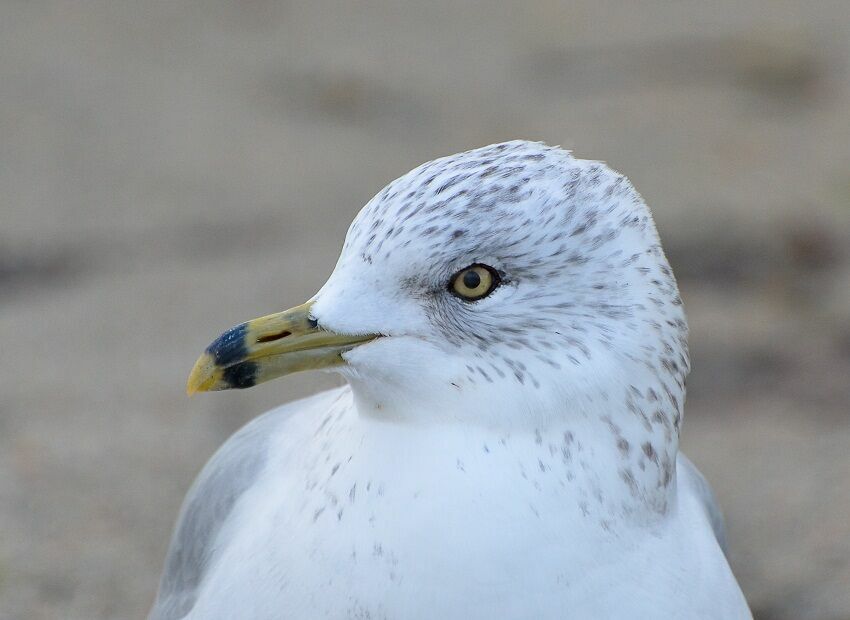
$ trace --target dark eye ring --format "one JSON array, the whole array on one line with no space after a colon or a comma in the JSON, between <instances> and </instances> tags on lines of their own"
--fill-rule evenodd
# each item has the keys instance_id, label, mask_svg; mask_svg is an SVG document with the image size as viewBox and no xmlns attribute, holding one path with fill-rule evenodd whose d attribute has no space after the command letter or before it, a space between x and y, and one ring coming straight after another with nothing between
<instances>
[{"instance_id":1,"label":"dark eye ring","mask_svg":"<svg viewBox=\"0 0 850 620\"><path fill-rule=\"evenodd\" d=\"M489 266L476 263L461 270L452 276L448 287L450 292L456 296L466 301L476 301L489 295L500 285L501 279L497 271Z\"/></svg>"}]
</instances>

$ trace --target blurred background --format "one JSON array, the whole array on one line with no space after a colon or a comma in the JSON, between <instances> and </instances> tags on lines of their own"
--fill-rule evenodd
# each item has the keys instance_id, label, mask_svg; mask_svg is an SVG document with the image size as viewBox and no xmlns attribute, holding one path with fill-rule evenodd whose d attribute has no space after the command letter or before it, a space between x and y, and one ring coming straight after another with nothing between
<instances>
[{"instance_id":1,"label":"blurred background","mask_svg":"<svg viewBox=\"0 0 850 620\"><path fill-rule=\"evenodd\" d=\"M178 506L192 479L217 446L241 424L274 405L338 383L331 375L303 374L244 392L185 398L184 381L198 353L223 329L248 318L286 308L307 299L329 275L350 221L361 206L386 183L427 159L520 136L562 145L582 157L605 160L630 177L652 208L681 287L690 319L693 361L683 447L711 481L727 514L733 567L759 620L849 619L850 615L850 2L808 0L481 2L86 1L0 1L0 619L114 619L143 617L150 605Z\"/></svg>"}]
</instances>

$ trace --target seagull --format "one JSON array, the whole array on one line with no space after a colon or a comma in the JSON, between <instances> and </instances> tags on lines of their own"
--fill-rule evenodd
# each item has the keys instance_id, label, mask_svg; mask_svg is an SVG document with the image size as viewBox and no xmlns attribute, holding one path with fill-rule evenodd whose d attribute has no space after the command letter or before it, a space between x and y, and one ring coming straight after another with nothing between
<instances>
[{"instance_id":1,"label":"seagull","mask_svg":"<svg viewBox=\"0 0 850 620\"><path fill-rule=\"evenodd\" d=\"M364 206L349 228L338 262L326 283L306 304L235 326L214 340L198 360L188 380L188 393L249 387L293 372L318 369L341 373L347 385L276 408L239 429L212 457L189 490L179 515L150 619L617 619L752 618L726 557L722 517L706 480L678 448L689 363L686 321L679 292L648 208L627 178L600 162L578 159L565 150L534 142L512 140L427 162L389 184Z\"/></svg>"}]
</instances>

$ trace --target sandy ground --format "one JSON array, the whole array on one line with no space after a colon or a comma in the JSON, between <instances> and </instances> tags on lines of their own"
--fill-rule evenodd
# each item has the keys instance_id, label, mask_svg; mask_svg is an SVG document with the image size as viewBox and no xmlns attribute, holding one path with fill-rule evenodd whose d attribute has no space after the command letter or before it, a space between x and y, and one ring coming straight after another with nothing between
<instances>
[{"instance_id":1,"label":"sandy ground","mask_svg":"<svg viewBox=\"0 0 850 620\"><path fill-rule=\"evenodd\" d=\"M511 137L539 139L573 148L580 156L604 159L630 176L652 206L690 312L693 362L683 447L712 481L729 519L732 564L759 619L850 619L850 72L850 3L773 0L652 2L430 3L243 2L1 1L0 15L0 619L142 618L151 601L176 511L190 481L217 445L244 422L275 404L336 383L332 377L300 375L243 392L186 399L182 387L192 362L211 337L240 320L295 305L313 293L329 274L351 217L383 184L424 160Z\"/></svg>"}]
</instances>

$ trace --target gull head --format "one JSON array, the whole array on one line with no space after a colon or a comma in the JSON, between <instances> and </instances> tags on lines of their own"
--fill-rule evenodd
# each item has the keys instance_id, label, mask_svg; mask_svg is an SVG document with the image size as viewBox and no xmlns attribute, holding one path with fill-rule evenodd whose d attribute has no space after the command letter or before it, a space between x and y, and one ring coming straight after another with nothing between
<instances>
[{"instance_id":1,"label":"gull head","mask_svg":"<svg viewBox=\"0 0 850 620\"><path fill-rule=\"evenodd\" d=\"M514 140L427 162L386 186L360 211L348 231L338 263L327 282L309 302L292 310L237 325L212 343L198 361L189 382L189 392L245 387L288 373L308 369L332 369L347 377L362 414L421 421L439 420L536 427L560 418L615 409L652 428L657 411L663 411L667 432L677 434L688 366L687 327L675 279L663 252L649 209L627 179L601 162L575 159L568 151L532 142Z\"/></svg>"}]
</instances>

